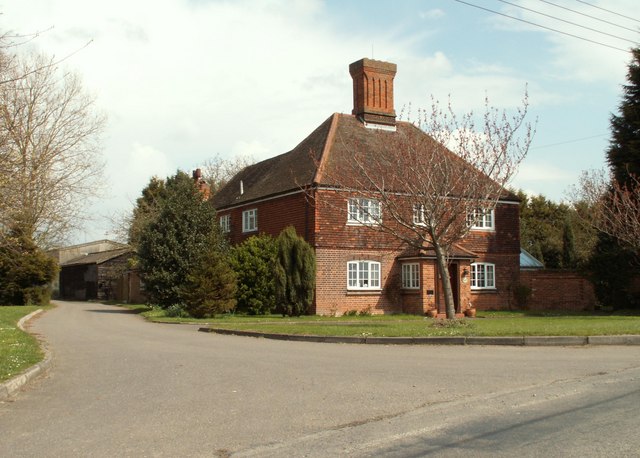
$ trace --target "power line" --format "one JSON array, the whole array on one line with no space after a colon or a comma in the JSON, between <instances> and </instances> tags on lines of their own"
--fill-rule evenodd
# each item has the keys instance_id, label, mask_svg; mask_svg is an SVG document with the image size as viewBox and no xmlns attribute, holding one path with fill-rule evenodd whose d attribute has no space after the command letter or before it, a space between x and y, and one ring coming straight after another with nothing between
<instances>
[{"instance_id":1,"label":"power line","mask_svg":"<svg viewBox=\"0 0 640 458\"><path fill-rule=\"evenodd\" d=\"M509 15L493 10L461 0L452 0L459 3L476 8L499 15L505 17L535 26L544 29L575 38L612 49L627 53L631 52L629 50L610 45L573 34L539 24Z\"/></svg>"},{"instance_id":2,"label":"power line","mask_svg":"<svg viewBox=\"0 0 640 458\"><path fill-rule=\"evenodd\" d=\"M547 0L538 0L547 4L579 15L611 25L622 29L637 33L640 33L640 30L627 27L623 26L619 24L584 13L552 2Z\"/></svg>"},{"instance_id":3,"label":"power line","mask_svg":"<svg viewBox=\"0 0 640 458\"><path fill-rule=\"evenodd\" d=\"M505 0L497 0L503 3L531 12L565 23L585 29L594 32L625 41L635 44L638 42L631 40L611 34L592 28L585 26L566 20L538 11L519 5L509 2Z\"/></svg>"},{"instance_id":4,"label":"power line","mask_svg":"<svg viewBox=\"0 0 640 458\"><path fill-rule=\"evenodd\" d=\"M551 147L558 146L566 144L579 142L582 141L596 138L600 138L605 136L609 134L598 134L600 135L596 135L570 140L565 141L556 143L543 145L532 147L529 149L541 149Z\"/></svg>"},{"instance_id":5,"label":"power line","mask_svg":"<svg viewBox=\"0 0 640 458\"><path fill-rule=\"evenodd\" d=\"M578 2L592 7L615 15L631 20L636 22L640 22L640 20L621 14L604 8L598 6L582 0L575 0L578 1Z\"/></svg>"}]
</instances>

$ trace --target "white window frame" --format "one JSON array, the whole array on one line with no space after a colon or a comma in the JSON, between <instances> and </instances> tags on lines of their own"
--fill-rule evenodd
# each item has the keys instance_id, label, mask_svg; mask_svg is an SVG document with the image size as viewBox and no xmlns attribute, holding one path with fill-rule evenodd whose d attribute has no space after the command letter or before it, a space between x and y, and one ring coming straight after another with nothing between
<instances>
[{"instance_id":1,"label":"white window frame","mask_svg":"<svg viewBox=\"0 0 640 458\"><path fill-rule=\"evenodd\" d=\"M228 214L220 216L219 221L222 233L229 233L231 230L231 225L230 216L231 215Z\"/></svg>"},{"instance_id":2,"label":"white window frame","mask_svg":"<svg viewBox=\"0 0 640 458\"><path fill-rule=\"evenodd\" d=\"M347 224L364 225L377 225L381 220L381 214L380 203L377 199L365 198L349 198L347 204L348 208L347 209L348 215Z\"/></svg>"},{"instance_id":3,"label":"white window frame","mask_svg":"<svg viewBox=\"0 0 640 458\"><path fill-rule=\"evenodd\" d=\"M243 233L250 232L254 232L258 230L258 209L256 208L243 211L242 216L243 229Z\"/></svg>"},{"instance_id":4,"label":"white window frame","mask_svg":"<svg viewBox=\"0 0 640 458\"><path fill-rule=\"evenodd\" d=\"M402 289L420 289L420 268L419 263L406 263L401 265L401 269Z\"/></svg>"},{"instance_id":5,"label":"white window frame","mask_svg":"<svg viewBox=\"0 0 640 458\"><path fill-rule=\"evenodd\" d=\"M381 263L376 261L366 260L355 260L347 262L347 290L381 290Z\"/></svg>"},{"instance_id":6,"label":"white window frame","mask_svg":"<svg viewBox=\"0 0 640 458\"><path fill-rule=\"evenodd\" d=\"M426 226L425 212L424 205L422 204L414 204L412 208L413 212L413 224L417 226Z\"/></svg>"},{"instance_id":7,"label":"white window frame","mask_svg":"<svg viewBox=\"0 0 640 458\"><path fill-rule=\"evenodd\" d=\"M494 209L486 210L478 208L470 212L468 216L468 222L470 229L475 230L488 230L492 231L495 230L495 213Z\"/></svg>"},{"instance_id":8,"label":"white window frame","mask_svg":"<svg viewBox=\"0 0 640 458\"><path fill-rule=\"evenodd\" d=\"M491 263L479 262L471 264L471 290L496 290L496 275L495 264Z\"/></svg>"}]
</instances>

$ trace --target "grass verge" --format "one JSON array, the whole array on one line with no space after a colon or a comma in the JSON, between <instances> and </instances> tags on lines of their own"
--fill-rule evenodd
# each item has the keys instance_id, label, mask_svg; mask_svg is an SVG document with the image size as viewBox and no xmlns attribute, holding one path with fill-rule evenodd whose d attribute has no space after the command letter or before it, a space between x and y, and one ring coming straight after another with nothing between
<instances>
[{"instance_id":1,"label":"grass verge","mask_svg":"<svg viewBox=\"0 0 640 458\"><path fill-rule=\"evenodd\" d=\"M216 328L296 335L398 337L456 336L583 336L640 334L640 315L622 312L614 314L590 313L569 313L553 312L541 313L519 312L478 312L478 318L458 320L452 323L445 320L436 320L413 315L385 315L328 317L318 316L282 317L277 315L263 316L249 316L229 315L206 319L167 317L161 309L147 309L141 314L151 321L162 322L206 324ZM140 306L129 306L140 311Z\"/></svg>"},{"instance_id":2,"label":"grass verge","mask_svg":"<svg viewBox=\"0 0 640 458\"><path fill-rule=\"evenodd\" d=\"M0 306L0 382L5 381L20 373L29 367L41 361L44 356L37 341L34 337L18 328L17 323L21 318L38 309L44 307L32 306Z\"/></svg>"}]
</instances>

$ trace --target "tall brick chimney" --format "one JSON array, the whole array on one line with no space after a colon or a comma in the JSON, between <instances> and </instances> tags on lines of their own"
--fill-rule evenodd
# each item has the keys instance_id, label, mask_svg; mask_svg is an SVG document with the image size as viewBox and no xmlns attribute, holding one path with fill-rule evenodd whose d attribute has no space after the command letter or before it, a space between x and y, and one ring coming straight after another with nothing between
<instances>
[{"instance_id":1,"label":"tall brick chimney","mask_svg":"<svg viewBox=\"0 0 640 458\"><path fill-rule=\"evenodd\" d=\"M395 126L396 115L394 107L394 93L393 82L397 69L396 64L364 58L351 64L349 70L353 80L353 87L354 107L352 113L362 120L367 124L373 124L385 126Z\"/></svg>"}]
</instances>

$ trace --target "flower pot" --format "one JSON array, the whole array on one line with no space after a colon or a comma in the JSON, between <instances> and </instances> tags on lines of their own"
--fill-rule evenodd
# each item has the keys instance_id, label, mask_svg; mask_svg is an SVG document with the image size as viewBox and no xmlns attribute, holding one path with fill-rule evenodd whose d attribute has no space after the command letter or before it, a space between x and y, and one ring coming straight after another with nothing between
<instances>
[{"instance_id":1,"label":"flower pot","mask_svg":"<svg viewBox=\"0 0 640 458\"><path fill-rule=\"evenodd\" d=\"M474 318L476 315L476 309L474 308L469 308L464 311L465 316L470 318Z\"/></svg>"},{"instance_id":2,"label":"flower pot","mask_svg":"<svg viewBox=\"0 0 640 458\"><path fill-rule=\"evenodd\" d=\"M437 311L436 309L429 309L428 311L427 309L426 315L431 318L435 318L436 317L438 312Z\"/></svg>"}]
</instances>

